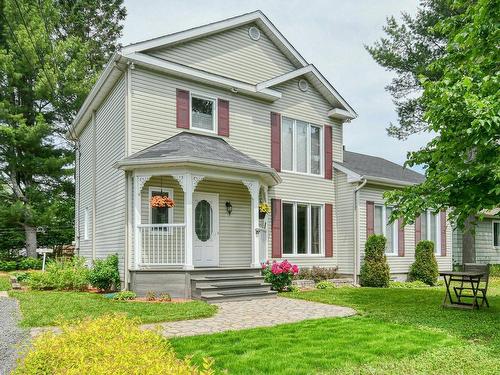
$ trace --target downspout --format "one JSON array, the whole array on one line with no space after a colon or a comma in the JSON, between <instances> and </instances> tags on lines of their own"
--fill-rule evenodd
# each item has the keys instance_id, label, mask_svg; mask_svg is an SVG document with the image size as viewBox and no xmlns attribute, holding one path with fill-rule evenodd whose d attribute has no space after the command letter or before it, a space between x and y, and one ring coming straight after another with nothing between
<instances>
[{"instance_id":1,"label":"downspout","mask_svg":"<svg viewBox=\"0 0 500 375\"><path fill-rule=\"evenodd\" d=\"M359 247L359 222L358 218L359 198L358 191L366 185L367 180L363 175L360 180L361 182L354 190L354 251L353 274L353 283L358 285L358 273L360 256Z\"/></svg>"}]
</instances>

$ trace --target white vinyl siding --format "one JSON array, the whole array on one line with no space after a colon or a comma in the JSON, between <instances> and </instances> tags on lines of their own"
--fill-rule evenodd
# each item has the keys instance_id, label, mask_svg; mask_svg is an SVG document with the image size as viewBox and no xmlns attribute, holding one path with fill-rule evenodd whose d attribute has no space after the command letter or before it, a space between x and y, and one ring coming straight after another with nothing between
<instances>
[{"instance_id":1,"label":"white vinyl siding","mask_svg":"<svg viewBox=\"0 0 500 375\"><path fill-rule=\"evenodd\" d=\"M478 221L475 230L475 251L476 257L475 262L483 264L500 264L500 248L494 246L493 239L493 223L497 223L500 221L489 218L485 218L481 221ZM457 228L454 232L453 237L453 259L454 263L462 264L462 239L463 231Z\"/></svg>"},{"instance_id":2,"label":"white vinyl siding","mask_svg":"<svg viewBox=\"0 0 500 375\"><path fill-rule=\"evenodd\" d=\"M181 64L245 82L255 84L295 70L296 68L262 31L261 38L257 41L252 40L248 34L248 29L253 25L244 26L176 45L149 51L150 55Z\"/></svg>"},{"instance_id":3,"label":"white vinyl siding","mask_svg":"<svg viewBox=\"0 0 500 375\"><path fill-rule=\"evenodd\" d=\"M334 217L333 225L334 227L334 254L337 258L338 268L338 273L352 276L355 256L354 247L355 228L354 225L354 184L347 182L347 176L343 173L335 169L334 172L335 192Z\"/></svg>"}]
</instances>

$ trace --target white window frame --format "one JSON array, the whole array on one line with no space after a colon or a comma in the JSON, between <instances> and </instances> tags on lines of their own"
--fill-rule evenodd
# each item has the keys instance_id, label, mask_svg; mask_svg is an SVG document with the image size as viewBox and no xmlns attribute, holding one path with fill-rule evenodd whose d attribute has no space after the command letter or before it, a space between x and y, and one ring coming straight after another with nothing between
<instances>
[{"instance_id":1,"label":"white window frame","mask_svg":"<svg viewBox=\"0 0 500 375\"><path fill-rule=\"evenodd\" d=\"M209 95L194 93L190 92L189 107L189 114L190 124L189 128L198 131L214 134L218 134L218 105L217 107L218 98ZM214 113L213 114L213 128L212 130L200 128L193 125L192 101L193 97L199 99L211 101L214 103L213 108Z\"/></svg>"},{"instance_id":2,"label":"white window frame","mask_svg":"<svg viewBox=\"0 0 500 375\"><path fill-rule=\"evenodd\" d=\"M440 255L441 253L441 227L440 222L441 218L439 214L440 213L436 214L435 213L436 221L436 242L438 242L434 244L435 250L435 255ZM427 238L424 239L427 240L432 241L431 230L431 215L433 215L431 211L429 210L425 211L426 217L426 234Z\"/></svg>"},{"instance_id":3,"label":"white window frame","mask_svg":"<svg viewBox=\"0 0 500 375\"><path fill-rule=\"evenodd\" d=\"M393 231L392 252L388 252L386 247L385 251L385 255L390 256L398 256L399 234L398 221L396 220L392 223ZM382 204L375 204L375 207L382 207L382 235L387 238L387 225L388 221L387 212L387 208L394 208L391 206L388 207ZM375 221L375 214L374 219Z\"/></svg>"},{"instance_id":4,"label":"white window frame","mask_svg":"<svg viewBox=\"0 0 500 375\"><path fill-rule=\"evenodd\" d=\"M148 196L148 204L149 210L148 214L149 218L149 224L153 225L152 221L152 208L150 204L149 203L152 197L152 194L155 190L156 192L161 191L168 193L169 198L174 199L174 193L172 188L163 188L155 186L151 186L149 187ZM173 224L174 212L174 208L170 208L168 211L168 224Z\"/></svg>"},{"instance_id":5,"label":"white window frame","mask_svg":"<svg viewBox=\"0 0 500 375\"><path fill-rule=\"evenodd\" d=\"M325 257L325 251L324 247L325 241L325 211L323 203L310 202L283 200L282 205L286 204L293 205L293 253L282 253L283 258L317 257ZM308 224L307 239L307 248L305 254L301 254L297 253L297 205L307 205ZM312 236L311 213L311 206L315 206L320 208L320 252L317 254L311 254L312 246ZM283 223L283 208L281 211L281 223ZM283 229L281 235L281 242L283 245Z\"/></svg>"},{"instance_id":6,"label":"white window frame","mask_svg":"<svg viewBox=\"0 0 500 375\"><path fill-rule=\"evenodd\" d=\"M84 210L84 225L83 236L83 240L89 240L89 210L90 209L86 208Z\"/></svg>"},{"instance_id":7,"label":"white window frame","mask_svg":"<svg viewBox=\"0 0 500 375\"><path fill-rule=\"evenodd\" d=\"M492 244L493 248L498 249L500 249L500 243L497 245L495 245L494 228L495 224L499 225L499 228L500 226L500 221L495 220L493 221L492 222ZM499 229L500 232L500 228Z\"/></svg>"},{"instance_id":8,"label":"white window frame","mask_svg":"<svg viewBox=\"0 0 500 375\"><path fill-rule=\"evenodd\" d=\"M320 177L324 177L324 126L311 123L310 122L285 116L281 116L280 133L280 151L281 169L283 172ZM297 121L304 122L307 126L307 149L306 153L307 161L307 172L301 172L297 171L297 154L296 150L297 138ZM283 169L282 151L283 139L283 119L285 118L292 121L293 134L292 157L292 170ZM311 135L310 129L312 126L320 128L320 173L318 174L311 173Z\"/></svg>"}]
</instances>

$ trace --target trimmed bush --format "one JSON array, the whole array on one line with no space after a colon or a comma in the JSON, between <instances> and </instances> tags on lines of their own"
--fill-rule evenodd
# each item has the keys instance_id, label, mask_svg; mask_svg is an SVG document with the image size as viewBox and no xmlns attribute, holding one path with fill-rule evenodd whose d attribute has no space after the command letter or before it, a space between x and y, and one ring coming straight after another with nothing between
<instances>
[{"instance_id":1,"label":"trimmed bush","mask_svg":"<svg viewBox=\"0 0 500 375\"><path fill-rule=\"evenodd\" d=\"M439 275L437 262L434 253L434 245L433 241L423 240L417 244L415 252L415 260L410 269L409 276L408 274L409 281L421 281L428 285L432 286L436 284Z\"/></svg>"},{"instance_id":2,"label":"trimmed bush","mask_svg":"<svg viewBox=\"0 0 500 375\"><path fill-rule=\"evenodd\" d=\"M311 268L305 268L301 269L299 273L294 277L297 279L308 280L312 280L316 283L318 283L325 280L332 279L336 278L336 274L337 268L329 268L315 266Z\"/></svg>"},{"instance_id":3,"label":"trimmed bush","mask_svg":"<svg viewBox=\"0 0 500 375\"><path fill-rule=\"evenodd\" d=\"M292 264L286 260L280 262L273 261L273 264L267 263L262 265L262 273L265 279L265 282L270 283L273 290L281 292L290 290L293 278L299 271L298 266Z\"/></svg>"},{"instance_id":4,"label":"trimmed bush","mask_svg":"<svg viewBox=\"0 0 500 375\"><path fill-rule=\"evenodd\" d=\"M48 263L45 272L32 272L27 280L28 286L34 290L71 290L82 291L88 289L88 275L89 271L85 264L85 258L75 257L68 260L56 260Z\"/></svg>"},{"instance_id":5,"label":"trimmed bush","mask_svg":"<svg viewBox=\"0 0 500 375\"><path fill-rule=\"evenodd\" d=\"M92 268L89 273L89 281L92 286L101 290L106 291L110 291L119 287L120 285L120 277L118 267L119 264L118 255L109 255L106 259L101 259L95 260Z\"/></svg>"},{"instance_id":6,"label":"trimmed bush","mask_svg":"<svg viewBox=\"0 0 500 375\"><path fill-rule=\"evenodd\" d=\"M48 374L64 374L68 375L87 374L101 375L116 374L142 374L146 375L167 374L203 374L207 375L214 374L211 360L205 359L202 371L191 365L189 359L182 360L177 358L169 342L157 333L152 331L139 329L137 320L132 320L120 315L112 315L98 318L94 320L86 320L72 326L67 324L63 325L61 334L57 335L52 332L46 332L37 337L13 374L17 375Z\"/></svg>"},{"instance_id":7,"label":"trimmed bush","mask_svg":"<svg viewBox=\"0 0 500 375\"><path fill-rule=\"evenodd\" d=\"M388 287L390 280L390 271L385 254L386 238L382 235L370 235L366 241L365 246L365 256L363 264L360 271L360 282L363 287Z\"/></svg>"}]
</instances>

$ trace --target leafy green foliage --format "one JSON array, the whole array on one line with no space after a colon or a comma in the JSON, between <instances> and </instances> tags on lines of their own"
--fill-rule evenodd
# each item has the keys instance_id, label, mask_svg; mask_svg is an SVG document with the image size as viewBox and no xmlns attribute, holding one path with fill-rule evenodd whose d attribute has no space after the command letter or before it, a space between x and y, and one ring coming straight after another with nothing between
<instances>
[{"instance_id":1,"label":"leafy green foliage","mask_svg":"<svg viewBox=\"0 0 500 375\"><path fill-rule=\"evenodd\" d=\"M437 262L434 253L434 244L432 241L422 240L417 244L415 252L415 260L411 267L408 275L409 281L420 281L431 286L436 284L439 275Z\"/></svg>"},{"instance_id":2,"label":"leafy green foliage","mask_svg":"<svg viewBox=\"0 0 500 375\"><path fill-rule=\"evenodd\" d=\"M367 238L365 245L365 255L363 264L360 271L360 282L362 286L369 287L388 287L390 279L390 271L385 254L386 238L381 235L372 235Z\"/></svg>"},{"instance_id":3,"label":"leafy green foliage","mask_svg":"<svg viewBox=\"0 0 500 375\"><path fill-rule=\"evenodd\" d=\"M89 283L88 279L89 271L85 264L85 259L83 258L75 257L68 260L56 260L49 263L46 268L46 272L37 272L31 274L27 281L28 286L34 290L86 290Z\"/></svg>"},{"instance_id":4,"label":"leafy green foliage","mask_svg":"<svg viewBox=\"0 0 500 375\"><path fill-rule=\"evenodd\" d=\"M0 274L0 291L7 291L11 289L11 285L10 280L8 275Z\"/></svg>"},{"instance_id":5,"label":"leafy green foliage","mask_svg":"<svg viewBox=\"0 0 500 375\"><path fill-rule=\"evenodd\" d=\"M495 277L500 277L500 264L494 264L490 265L490 276Z\"/></svg>"},{"instance_id":6,"label":"leafy green foliage","mask_svg":"<svg viewBox=\"0 0 500 375\"><path fill-rule=\"evenodd\" d=\"M23 258L18 262L17 269L22 270L38 270L42 269L43 261L42 259L35 258L29 257L25 257L27 258Z\"/></svg>"},{"instance_id":7,"label":"leafy green foliage","mask_svg":"<svg viewBox=\"0 0 500 375\"><path fill-rule=\"evenodd\" d=\"M445 53L437 58L419 78L424 89L422 99L425 109L424 115L429 130L437 134L425 147L408 155L407 166L424 165L427 179L421 184L386 192L387 203L395 206L393 218L403 215L406 222L411 222L425 209L429 208L436 212L442 209L450 208L450 218L462 227L468 217L496 207L500 201L500 85L498 41L500 37L498 22L500 11L498 0L480 0L476 1L456 0L451 3L451 8L458 13L442 19L432 29L446 36Z\"/></svg>"},{"instance_id":8,"label":"leafy green foliage","mask_svg":"<svg viewBox=\"0 0 500 375\"><path fill-rule=\"evenodd\" d=\"M131 291L120 291L113 296L113 299L118 300L132 300L136 298L137 296L137 294L135 292Z\"/></svg>"},{"instance_id":9,"label":"leafy green foliage","mask_svg":"<svg viewBox=\"0 0 500 375\"><path fill-rule=\"evenodd\" d=\"M417 281L407 282L390 281L389 286L391 288L414 289L423 288L427 288L430 286L429 285L419 280L415 280Z\"/></svg>"},{"instance_id":10,"label":"leafy green foliage","mask_svg":"<svg viewBox=\"0 0 500 375\"><path fill-rule=\"evenodd\" d=\"M163 293L161 293L159 297L160 301L165 302L170 302L172 299L170 294L165 292Z\"/></svg>"},{"instance_id":11,"label":"leafy green foliage","mask_svg":"<svg viewBox=\"0 0 500 375\"><path fill-rule=\"evenodd\" d=\"M139 302L133 301L122 302L106 298L102 294L82 292L36 291L25 291L21 292L11 291L10 296L19 300L22 315L21 326L26 327L51 326L58 325L62 320L72 322L89 317L94 318L113 313L122 313L132 318L138 318L144 323L153 323L165 321L172 321L203 318L212 316L217 311L217 307L201 301L194 301L182 303L171 303L167 304Z\"/></svg>"},{"instance_id":12,"label":"leafy green foliage","mask_svg":"<svg viewBox=\"0 0 500 375\"><path fill-rule=\"evenodd\" d=\"M337 274L337 268L330 267L332 268L324 267L314 266L311 268L301 268L299 272L295 277L295 279L313 280L316 283L326 280L336 278Z\"/></svg>"},{"instance_id":13,"label":"leafy green foliage","mask_svg":"<svg viewBox=\"0 0 500 375\"><path fill-rule=\"evenodd\" d=\"M17 269L17 262L15 261L0 261L0 271L6 271L4 272L12 271Z\"/></svg>"},{"instance_id":14,"label":"leafy green foliage","mask_svg":"<svg viewBox=\"0 0 500 375\"><path fill-rule=\"evenodd\" d=\"M334 287L334 286L331 282L327 281L321 281L317 283L316 286L317 289L329 289Z\"/></svg>"},{"instance_id":15,"label":"leafy green foliage","mask_svg":"<svg viewBox=\"0 0 500 375\"><path fill-rule=\"evenodd\" d=\"M120 276L119 272L118 267L119 262L118 255L110 255L105 259L98 259L94 261L93 266L88 275L89 281L92 286L104 291L109 291L120 286Z\"/></svg>"},{"instance_id":16,"label":"leafy green foliage","mask_svg":"<svg viewBox=\"0 0 500 375\"><path fill-rule=\"evenodd\" d=\"M211 361L205 360L201 371L192 366L188 359L181 360L177 358L169 342L156 332L145 330L141 330L138 326L139 322L119 315L101 317L95 320L85 320L74 325L64 324L60 336L48 331L35 339L18 367L13 374L90 374L102 375L109 374L185 374L213 374Z\"/></svg>"}]
</instances>

